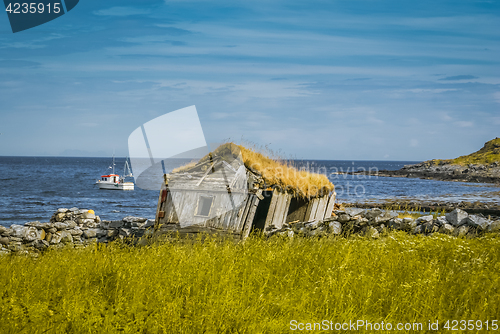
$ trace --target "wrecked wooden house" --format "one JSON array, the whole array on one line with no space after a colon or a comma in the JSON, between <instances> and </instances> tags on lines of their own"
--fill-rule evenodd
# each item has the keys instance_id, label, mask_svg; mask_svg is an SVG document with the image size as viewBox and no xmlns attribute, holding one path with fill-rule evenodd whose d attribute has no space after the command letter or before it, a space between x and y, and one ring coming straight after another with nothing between
<instances>
[{"instance_id":1,"label":"wrecked wooden house","mask_svg":"<svg viewBox=\"0 0 500 334\"><path fill-rule=\"evenodd\" d=\"M164 175L165 181L162 185L157 207L155 231L158 233L177 232L182 235L207 232L222 234L244 239L254 230L263 230L272 225L280 229L286 223L301 221L321 220L331 215L335 200L334 187L324 175L301 172L241 146L230 143L221 146L195 164L186 166L175 172ZM304 179L301 184L292 184L295 177ZM284 178L285 172L294 174ZM316 184L311 184L310 178L316 180Z\"/></svg>"}]
</instances>

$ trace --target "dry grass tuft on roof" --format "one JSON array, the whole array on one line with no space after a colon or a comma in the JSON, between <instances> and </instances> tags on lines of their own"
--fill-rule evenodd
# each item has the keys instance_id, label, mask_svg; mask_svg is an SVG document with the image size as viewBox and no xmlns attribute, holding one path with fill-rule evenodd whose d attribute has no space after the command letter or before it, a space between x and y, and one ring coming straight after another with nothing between
<instances>
[{"instance_id":1,"label":"dry grass tuft on roof","mask_svg":"<svg viewBox=\"0 0 500 334\"><path fill-rule=\"evenodd\" d=\"M202 158L199 162L194 165L191 163L173 171L176 172L188 172L205 163L210 159L216 156L228 161L233 160L241 155L241 159L247 168L261 176L265 182L266 187L278 186L284 190L295 194L302 197L314 197L334 190L334 186L328 179L326 175L314 173L303 170L298 170L289 163L278 158L271 158L256 150L232 143L227 143L220 146L213 152Z\"/></svg>"}]
</instances>

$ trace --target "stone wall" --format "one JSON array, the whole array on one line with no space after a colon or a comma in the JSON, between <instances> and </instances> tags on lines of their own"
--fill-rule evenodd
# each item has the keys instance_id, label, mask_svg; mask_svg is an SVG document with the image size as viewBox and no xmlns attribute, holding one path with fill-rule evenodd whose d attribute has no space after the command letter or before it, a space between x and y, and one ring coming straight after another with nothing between
<instances>
[{"instance_id":1,"label":"stone wall","mask_svg":"<svg viewBox=\"0 0 500 334\"><path fill-rule=\"evenodd\" d=\"M415 234L431 235L435 233L442 233L458 236L475 236L487 233L500 233L500 220L494 221L479 215L470 215L461 209L456 209L446 215L435 218L431 215L423 216L416 219L410 218L398 218L398 213L393 211L384 211L377 208L368 210L356 208L345 208L347 209L334 211L334 215L326 219L307 222L297 222L286 224L280 229L271 226L264 232L266 236L279 235L289 237L297 236L312 237L335 235L359 234L378 239L380 233L390 230L400 230ZM102 220L91 210L81 210L77 208L66 209L62 207L51 218L49 222L29 222L23 225L13 225L8 228L0 226L0 254L34 254L47 249L68 246L76 248L81 248L94 243L106 243L119 239L135 238L136 240L146 235L152 235L154 220L149 220L145 218L129 216L117 221L108 221Z\"/></svg>"},{"instance_id":2,"label":"stone wall","mask_svg":"<svg viewBox=\"0 0 500 334\"><path fill-rule=\"evenodd\" d=\"M129 237L134 237L139 238L152 229L154 225L154 220L148 220L145 218L128 216L118 221L108 221L102 220L91 210L81 210L77 208L66 209L62 208L53 214L49 222L42 223L38 221L25 223L24 225L12 225L8 228L0 226L0 254L7 254L12 252L19 253L35 253L50 248L57 248L68 245L78 248L97 242L102 243L106 243L118 239L123 239Z\"/></svg>"},{"instance_id":3,"label":"stone wall","mask_svg":"<svg viewBox=\"0 0 500 334\"><path fill-rule=\"evenodd\" d=\"M443 216L435 218L431 215L422 216L415 219L411 218L398 218L398 213L393 211L384 211L377 208L369 210L354 208L347 208L343 210L334 211L333 217L322 220L316 220L308 222L298 222L286 224L280 230L271 225L264 233L268 236L277 235L291 237L296 236L313 237L331 235L359 234L375 238L379 237L380 233L391 230L400 230L415 234L431 235L435 233L442 233L457 236L475 236L491 232L500 233L500 220L494 221L479 215L470 215L465 211L457 209Z\"/></svg>"}]
</instances>

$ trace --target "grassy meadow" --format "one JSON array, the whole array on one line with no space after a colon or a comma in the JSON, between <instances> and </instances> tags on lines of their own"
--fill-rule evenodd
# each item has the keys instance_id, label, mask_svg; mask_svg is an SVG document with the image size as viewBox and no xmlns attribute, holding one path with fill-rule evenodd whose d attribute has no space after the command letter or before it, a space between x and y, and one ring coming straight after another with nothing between
<instances>
[{"instance_id":1,"label":"grassy meadow","mask_svg":"<svg viewBox=\"0 0 500 334\"><path fill-rule=\"evenodd\" d=\"M255 235L244 243L211 239L203 242L175 240L139 247L115 244L77 249L50 250L36 258L28 256L3 256L0 260L0 333L103 333L112 332L135 333L277 333L290 332L290 321L308 323L329 320L336 322L363 320L386 323L439 321L441 327L447 319L500 320L500 238L495 236L467 239L438 235L430 237L408 235L402 232L393 232L375 240L359 237L311 239L284 239L277 237L267 240Z\"/></svg>"}]
</instances>

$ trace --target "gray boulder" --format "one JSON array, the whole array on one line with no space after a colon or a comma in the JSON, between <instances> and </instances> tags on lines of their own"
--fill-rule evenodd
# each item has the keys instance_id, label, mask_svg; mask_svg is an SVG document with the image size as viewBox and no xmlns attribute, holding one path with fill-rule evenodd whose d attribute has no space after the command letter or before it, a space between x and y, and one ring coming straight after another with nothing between
<instances>
[{"instance_id":1,"label":"gray boulder","mask_svg":"<svg viewBox=\"0 0 500 334\"><path fill-rule=\"evenodd\" d=\"M427 216L422 216L417 218L416 221L417 225L422 224L428 223L433 221L434 217L431 215L425 215Z\"/></svg>"},{"instance_id":2,"label":"gray boulder","mask_svg":"<svg viewBox=\"0 0 500 334\"><path fill-rule=\"evenodd\" d=\"M59 240L63 243L71 243L73 242L73 238L70 232L65 230L58 233L61 233L61 240Z\"/></svg>"},{"instance_id":3,"label":"gray boulder","mask_svg":"<svg viewBox=\"0 0 500 334\"><path fill-rule=\"evenodd\" d=\"M423 232L427 234L433 233L434 232L438 232L439 228L438 226L434 225L432 221L428 222L427 222L423 224L422 223Z\"/></svg>"},{"instance_id":4,"label":"gray boulder","mask_svg":"<svg viewBox=\"0 0 500 334\"><path fill-rule=\"evenodd\" d=\"M90 219L94 220L96 218L95 213L92 213L88 211L86 211L82 213L82 218L85 219Z\"/></svg>"},{"instance_id":5,"label":"gray boulder","mask_svg":"<svg viewBox=\"0 0 500 334\"><path fill-rule=\"evenodd\" d=\"M126 217L125 217L121 220L125 223L143 223L147 221L147 219L145 218L132 216L128 216Z\"/></svg>"},{"instance_id":6,"label":"gray boulder","mask_svg":"<svg viewBox=\"0 0 500 334\"><path fill-rule=\"evenodd\" d=\"M14 224L9 228L12 230L12 234L11 234L13 237L22 238L24 237L25 232L28 228L27 226L17 225L18 224Z\"/></svg>"},{"instance_id":7,"label":"gray boulder","mask_svg":"<svg viewBox=\"0 0 500 334\"><path fill-rule=\"evenodd\" d=\"M95 238L97 235L97 229L88 229L83 231L83 236L87 239L91 238Z\"/></svg>"},{"instance_id":8,"label":"gray boulder","mask_svg":"<svg viewBox=\"0 0 500 334\"><path fill-rule=\"evenodd\" d=\"M366 218L370 220L374 219L374 218L379 216L384 212L381 209L375 208L374 209L368 210L365 211L364 216Z\"/></svg>"},{"instance_id":9,"label":"gray boulder","mask_svg":"<svg viewBox=\"0 0 500 334\"><path fill-rule=\"evenodd\" d=\"M131 236L131 232L130 229L126 228L120 228L119 231L119 235L121 235L125 237L127 237Z\"/></svg>"},{"instance_id":10,"label":"gray boulder","mask_svg":"<svg viewBox=\"0 0 500 334\"><path fill-rule=\"evenodd\" d=\"M73 237L77 236L81 236L83 233L83 231L79 228L81 227L76 227L74 228L69 230L69 231Z\"/></svg>"},{"instance_id":11,"label":"gray boulder","mask_svg":"<svg viewBox=\"0 0 500 334\"><path fill-rule=\"evenodd\" d=\"M323 225L323 222L320 220L313 220L315 221L311 221L305 224L306 228L310 228L308 229L312 230L316 229Z\"/></svg>"},{"instance_id":12,"label":"gray boulder","mask_svg":"<svg viewBox=\"0 0 500 334\"><path fill-rule=\"evenodd\" d=\"M109 222L109 223L108 227L114 229L123 227L124 224L123 221L113 221Z\"/></svg>"},{"instance_id":13,"label":"gray boulder","mask_svg":"<svg viewBox=\"0 0 500 334\"><path fill-rule=\"evenodd\" d=\"M96 235L99 239L100 238L107 236L108 231L104 229L97 229Z\"/></svg>"},{"instance_id":14,"label":"gray boulder","mask_svg":"<svg viewBox=\"0 0 500 334\"><path fill-rule=\"evenodd\" d=\"M59 244L61 241L62 236L61 232L57 232L55 233L51 233L48 235L48 239L47 241L52 245Z\"/></svg>"},{"instance_id":15,"label":"gray boulder","mask_svg":"<svg viewBox=\"0 0 500 334\"><path fill-rule=\"evenodd\" d=\"M440 227L446 224L448 224L448 221L447 221L445 216L441 216L437 217L434 221L434 224Z\"/></svg>"},{"instance_id":16,"label":"gray boulder","mask_svg":"<svg viewBox=\"0 0 500 334\"><path fill-rule=\"evenodd\" d=\"M54 227L59 231L64 230L70 227L69 226L68 224L64 222L59 222L59 221L55 223L54 222Z\"/></svg>"},{"instance_id":17,"label":"gray boulder","mask_svg":"<svg viewBox=\"0 0 500 334\"><path fill-rule=\"evenodd\" d=\"M356 216L361 214L366 210L359 208L345 208L344 212L351 216Z\"/></svg>"},{"instance_id":18,"label":"gray boulder","mask_svg":"<svg viewBox=\"0 0 500 334\"><path fill-rule=\"evenodd\" d=\"M37 240L34 242L34 246L36 249L43 250L47 248L48 248L49 244L50 243L45 240Z\"/></svg>"},{"instance_id":19,"label":"gray boulder","mask_svg":"<svg viewBox=\"0 0 500 334\"><path fill-rule=\"evenodd\" d=\"M371 226L366 226L368 227L365 227L363 232L364 236L369 237L376 239L379 238L379 231L375 228Z\"/></svg>"},{"instance_id":20,"label":"gray boulder","mask_svg":"<svg viewBox=\"0 0 500 334\"><path fill-rule=\"evenodd\" d=\"M388 221L388 227L393 229L400 230L402 228L403 224L403 219L399 218L394 218Z\"/></svg>"},{"instance_id":21,"label":"gray boulder","mask_svg":"<svg viewBox=\"0 0 500 334\"><path fill-rule=\"evenodd\" d=\"M451 224L445 223L440 227L439 232L445 234L453 234L455 229Z\"/></svg>"},{"instance_id":22,"label":"gray boulder","mask_svg":"<svg viewBox=\"0 0 500 334\"><path fill-rule=\"evenodd\" d=\"M476 215L470 215L465 219L465 224L475 227L479 228L481 230L487 230L489 226L492 222L489 220L483 217Z\"/></svg>"},{"instance_id":23,"label":"gray boulder","mask_svg":"<svg viewBox=\"0 0 500 334\"><path fill-rule=\"evenodd\" d=\"M9 244L10 240L8 237L0 237L0 245L2 245L7 246Z\"/></svg>"},{"instance_id":24,"label":"gray boulder","mask_svg":"<svg viewBox=\"0 0 500 334\"><path fill-rule=\"evenodd\" d=\"M488 230L490 232L500 232L500 220L497 220L493 222L489 225Z\"/></svg>"},{"instance_id":25,"label":"gray boulder","mask_svg":"<svg viewBox=\"0 0 500 334\"><path fill-rule=\"evenodd\" d=\"M455 227L458 227L466 223L466 219L468 216L467 212L466 212L458 208L447 214L446 215L446 219L449 223Z\"/></svg>"},{"instance_id":26,"label":"gray boulder","mask_svg":"<svg viewBox=\"0 0 500 334\"><path fill-rule=\"evenodd\" d=\"M155 222L155 220L153 219L148 219L145 224L140 227L145 229L148 228L149 228L154 226Z\"/></svg>"},{"instance_id":27,"label":"gray boulder","mask_svg":"<svg viewBox=\"0 0 500 334\"><path fill-rule=\"evenodd\" d=\"M375 226L389 222L393 217L390 213L386 212L384 214L377 216L374 218L372 220L373 225L375 225Z\"/></svg>"},{"instance_id":28,"label":"gray boulder","mask_svg":"<svg viewBox=\"0 0 500 334\"><path fill-rule=\"evenodd\" d=\"M333 221L328 224L328 229L329 227L330 233L331 233L335 235L340 235L342 232L342 226L339 222L335 221Z\"/></svg>"},{"instance_id":29,"label":"gray boulder","mask_svg":"<svg viewBox=\"0 0 500 334\"><path fill-rule=\"evenodd\" d=\"M39 228L40 228L40 229L44 227L44 224L39 222L40 221L35 221L31 222L28 222L23 225L33 227Z\"/></svg>"},{"instance_id":30,"label":"gray boulder","mask_svg":"<svg viewBox=\"0 0 500 334\"><path fill-rule=\"evenodd\" d=\"M415 220L411 218L407 217L404 217L402 223L402 227L404 230L411 231L417 226L417 224Z\"/></svg>"},{"instance_id":31,"label":"gray boulder","mask_svg":"<svg viewBox=\"0 0 500 334\"><path fill-rule=\"evenodd\" d=\"M337 221L341 223L345 223L349 221L350 221L351 217L347 214L346 213L342 213L338 215Z\"/></svg>"},{"instance_id":32,"label":"gray boulder","mask_svg":"<svg viewBox=\"0 0 500 334\"><path fill-rule=\"evenodd\" d=\"M68 221L63 222L67 224L69 230L70 229L75 228L77 226L76 222L75 222L72 220L66 220Z\"/></svg>"},{"instance_id":33,"label":"gray boulder","mask_svg":"<svg viewBox=\"0 0 500 334\"><path fill-rule=\"evenodd\" d=\"M45 236L45 231L42 229L39 230L35 227L27 227L25 230L23 238L25 241L30 242L37 240L43 239Z\"/></svg>"},{"instance_id":34,"label":"gray boulder","mask_svg":"<svg viewBox=\"0 0 500 334\"><path fill-rule=\"evenodd\" d=\"M455 229L454 234L454 236L458 237L462 237L466 235L469 231L469 226L465 225L463 225Z\"/></svg>"},{"instance_id":35,"label":"gray boulder","mask_svg":"<svg viewBox=\"0 0 500 334\"><path fill-rule=\"evenodd\" d=\"M415 234L420 234L424 232L424 230L423 225L416 225L418 226L414 227L412 232Z\"/></svg>"}]
</instances>

